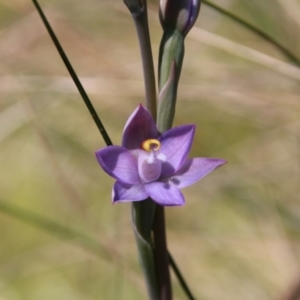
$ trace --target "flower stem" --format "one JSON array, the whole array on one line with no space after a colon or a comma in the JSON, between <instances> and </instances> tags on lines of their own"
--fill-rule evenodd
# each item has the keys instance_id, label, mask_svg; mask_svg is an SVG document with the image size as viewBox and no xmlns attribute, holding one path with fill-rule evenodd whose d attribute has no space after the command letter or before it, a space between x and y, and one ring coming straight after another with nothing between
<instances>
[{"instance_id":1,"label":"flower stem","mask_svg":"<svg viewBox=\"0 0 300 300\"><path fill-rule=\"evenodd\" d=\"M175 30L164 32L160 46L159 55L159 84L159 94L158 115L157 124L159 131L163 132L171 128L175 112L178 84L184 53L184 38L181 33ZM169 256L167 248L165 222L165 218L164 207L157 205L154 218L153 227L153 232L157 273L158 282L160 295L162 300L172 300L172 293L169 266Z\"/></svg>"},{"instance_id":2,"label":"flower stem","mask_svg":"<svg viewBox=\"0 0 300 300\"><path fill-rule=\"evenodd\" d=\"M146 104L147 109L149 110L155 121L156 119L156 89L154 68L150 36L148 22L147 9L147 5L146 0L141 1L137 0L123 0L131 13L136 29L138 37L139 42L142 61L144 77Z\"/></svg>"},{"instance_id":3,"label":"flower stem","mask_svg":"<svg viewBox=\"0 0 300 300\"><path fill-rule=\"evenodd\" d=\"M171 128L174 117L176 103L178 83L184 55L184 38L182 34L175 30L164 32L160 46L159 57L159 95L158 114L157 125L159 130L163 132ZM153 229L154 237L155 254L157 269L157 274L160 290L161 299L166 300L172 300L172 294L169 267L169 255L167 249L164 207L157 205L155 213Z\"/></svg>"},{"instance_id":4,"label":"flower stem","mask_svg":"<svg viewBox=\"0 0 300 300\"><path fill-rule=\"evenodd\" d=\"M137 202L133 202L132 207L132 223L133 227L139 255L140 263L145 277L149 299L152 300L160 300L159 294L158 283L156 273L156 267L153 249L153 244L151 236L151 232L153 224L154 214L156 207L155 203L149 198L143 201Z\"/></svg>"},{"instance_id":5,"label":"flower stem","mask_svg":"<svg viewBox=\"0 0 300 300\"><path fill-rule=\"evenodd\" d=\"M178 86L182 65L184 56L184 37L179 31L175 30L165 31L162 38L160 46L159 57L159 91L158 110L157 125L159 130L163 132L171 128L175 114L176 103Z\"/></svg>"},{"instance_id":6,"label":"flower stem","mask_svg":"<svg viewBox=\"0 0 300 300\"><path fill-rule=\"evenodd\" d=\"M124 0L133 17L137 32L140 45L143 66L147 109L149 110L155 121L156 119L156 91L154 69L152 54L149 31L147 13L147 5L146 0L142 0L142 6L139 5L140 1L128 0ZM158 288L159 298L161 300L172 300L170 275L169 272L169 264L167 248L166 237L164 214L164 208L156 204L155 209L155 213L153 223L153 235L155 251L154 256ZM147 210L142 213L147 215ZM137 205L135 202L133 206Z\"/></svg>"},{"instance_id":7,"label":"flower stem","mask_svg":"<svg viewBox=\"0 0 300 300\"><path fill-rule=\"evenodd\" d=\"M167 248L165 218L164 207L156 204L153 226L154 249L154 253L156 268L156 273L158 282L160 297L161 300L172 300L172 293L170 276L169 267L169 256Z\"/></svg>"},{"instance_id":8,"label":"flower stem","mask_svg":"<svg viewBox=\"0 0 300 300\"><path fill-rule=\"evenodd\" d=\"M169 261L172 268L182 288L189 300L196 300L196 299L193 295L184 278L180 271L180 270L177 265L171 254L169 252Z\"/></svg>"},{"instance_id":9,"label":"flower stem","mask_svg":"<svg viewBox=\"0 0 300 300\"><path fill-rule=\"evenodd\" d=\"M101 121L88 96L71 64L68 59L50 24L47 19L42 10L37 0L32 0L51 38L64 63L78 90L84 102L90 113L104 140L107 145L112 145L112 142L106 131L104 126Z\"/></svg>"}]
</instances>

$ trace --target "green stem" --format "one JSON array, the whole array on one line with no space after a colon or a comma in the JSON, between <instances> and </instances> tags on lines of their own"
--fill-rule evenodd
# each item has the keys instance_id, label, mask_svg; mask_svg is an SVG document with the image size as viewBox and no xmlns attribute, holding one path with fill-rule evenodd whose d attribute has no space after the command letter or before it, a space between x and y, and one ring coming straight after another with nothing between
<instances>
[{"instance_id":1,"label":"green stem","mask_svg":"<svg viewBox=\"0 0 300 300\"><path fill-rule=\"evenodd\" d=\"M132 207L132 222L139 255L140 263L145 277L149 299L152 300L159 300L159 294L158 283L156 275L155 260L153 250L153 245L151 235L151 231L153 224L153 218L156 207L155 203L150 199L145 199L147 200L137 202L133 202Z\"/></svg>"},{"instance_id":2,"label":"green stem","mask_svg":"<svg viewBox=\"0 0 300 300\"><path fill-rule=\"evenodd\" d=\"M171 254L169 252L169 261L172 268L182 288L189 300L196 300L196 299L193 295L184 278L180 271L180 270L177 265Z\"/></svg>"},{"instance_id":3,"label":"green stem","mask_svg":"<svg viewBox=\"0 0 300 300\"><path fill-rule=\"evenodd\" d=\"M54 32L51 26L43 12L37 0L32 0L51 38L64 63L78 90L84 102L90 113L104 140L107 145L112 145L112 142L106 131L104 126L99 117L81 83L77 75L67 57Z\"/></svg>"},{"instance_id":4,"label":"green stem","mask_svg":"<svg viewBox=\"0 0 300 300\"><path fill-rule=\"evenodd\" d=\"M172 300L170 275L169 274L169 269L168 254L166 244L165 224L164 219L164 208L154 204L155 212L154 220L152 219L154 244L155 250L153 258L153 246L151 238L151 232L146 232L145 242L136 234L142 266L147 266L148 270L144 268L144 272L148 285L148 291L151 299L160 300ZM156 119L156 93L154 69L147 16L147 9L146 0L142 0L142 6L139 6L140 1L130 0L124 0L131 13L134 20L139 40L144 72L144 77L146 96L146 104L155 121ZM133 203L133 211L137 211L141 218L149 215L146 206L143 205L144 200L141 204ZM151 248L151 256L147 249L149 245ZM152 265L148 263L153 259L152 264ZM153 270L157 271L152 275ZM136 221L132 223L136 226ZM155 276L155 283L154 281L153 276ZM151 199L150 201L154 203ZM149 286L149 284L154 286Z\"/></svg>"},{"instance_id":5,"label":"green stem","mask_svg":"<svg viewBox=\"0 0 300 300\"><path fill-rule=\"evenodd\" d=\"M274 46L286 57L295 65L299 67L300 67L300 59L296 56L287 48L281 44L274 38L273 37L256 26L250 23L236 15L217 5L208 0L202 0L203 3L223 14L244 27L258 35L268 42Z\"/></svg>"},{"instance_id":6,"label":"green stem","mask_svg":"<svg viewBox=\"0 0 300 300\"><path fill-rule=\"evenodd\" d=\"M165 223L165 219L164 206L156 205L154 220L153 225L154 250L155 261L156 267L156 275L158 283L159 288L160 298L158 299L167 300L172 300L172 295L171 282L169 268L169 256L167 248L166 228Z\"/></svg>"},{"instance_id":7,"label":"green stem","mask_svg":"<svg viewBox=\"0 0 300 300\"><path fill-rule=\"evenodd\" d=\"M146 0L141 1L137 0L123 0L131 13L136 29L138 37L139 42L142 61L145 87L146 105L147 108L150 112L156 121L156 91L155 76L153 60L151 43L148 22L147 9L147 5Z\"/></svg>"},{"instance_id":8,"label":"green stem","mask_svg":"<svg viewBox=\"0 0 300 300\"><path fill-rule=\"evenodd\" d=\"M158 112L157 125L160 132L163 132L171 128L175 113L178 83L184 56L184 37L178 30L166 30L163 35L159 52L159 80L159 95ZM157 275L159 283L161 299L168 300L172 300L172 294L169 267L169 258L167 248L165 222L165 218L164 207L157 206L155 214L153 230L154 236L155 253L157 270Z\"/></svg>"},{"instance_id":9,"label":"green stem","mask_svg":"<svg viewBox=\"0 0 300 300\"><path fill-rule=\"evenodd\" d=\"M160 46L159 61L159 90L158 113L157 124L159 131L163 132L171 128L175 114L177 94L178 85L183 61L184 55L184 36L180 32L176 31L166 31L164 32Z\"/></svg>"},{"instance_id":10,"label":"green stem","mask_svg":"<svg viewBox=\"0 0 300 300\"><path fill-rule=\"evenodd\" d=\"M180 32L176 31L164 31L162 39L160 44L159 57L159 64L158 68L159 72L159 92L161 91L168 80L171 72L173 62L175 61L176 69L176 78L173 79L176 83L176 91L177 89L178 83L180 76L184 55L184 36ZM166 130L170 128L166 128Z\"/></svg>"}]
</instances>

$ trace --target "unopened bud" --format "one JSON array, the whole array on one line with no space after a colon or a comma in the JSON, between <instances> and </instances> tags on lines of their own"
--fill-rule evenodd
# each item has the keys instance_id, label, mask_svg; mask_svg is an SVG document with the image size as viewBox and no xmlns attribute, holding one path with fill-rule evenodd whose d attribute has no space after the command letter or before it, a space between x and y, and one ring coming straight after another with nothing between
<instances>
[{"instance_id":1,"label":"unopened bud","mask_svg":"<svg viewBox=\"0 0 300 300\"><path fill-rule=\"evenodd\" d=\"M161 24L164 30L177 30L184 36L188 35L187 34L194 24L198 16L200 8L201 0L160 0L160 9L159 13L160 19Z\"/></svg>"}]
</instances>

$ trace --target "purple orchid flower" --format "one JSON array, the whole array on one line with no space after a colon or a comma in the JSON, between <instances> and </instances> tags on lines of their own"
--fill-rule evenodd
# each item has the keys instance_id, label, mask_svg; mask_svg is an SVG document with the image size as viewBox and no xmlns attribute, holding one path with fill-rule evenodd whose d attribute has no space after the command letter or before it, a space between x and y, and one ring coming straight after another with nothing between
<instances>
[{"instance_id":1,"label":"purple orchid flower","mask_svg":"<svg viewBox=\"0 0 300 300\"><path fill-rule=\"evenodd\" d=\"M187 158L189 152L191 147L195 131L195 125L186 125L173 128L161 134L158 130L154 120L149 112L140 104L138 108L132 113L125 126L123 134L122 146L108 146L96 152L96 157L103 170L111 176L116 179L113 189L113 202L125 202L146 200L149 197L158 204L165 206L174 206L183 205L185 201L180 189L189 186L205 176L212 171L227 162L225 160L213 158L195 158L191 159Z\"/></svg>"}]
</instances>

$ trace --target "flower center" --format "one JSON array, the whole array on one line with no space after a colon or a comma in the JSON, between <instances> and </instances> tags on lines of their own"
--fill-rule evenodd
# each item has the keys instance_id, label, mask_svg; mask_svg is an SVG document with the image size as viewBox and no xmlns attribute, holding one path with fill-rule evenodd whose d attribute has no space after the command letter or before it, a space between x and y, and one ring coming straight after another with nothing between
<instances>
[{"instance_id":1,"label":"flower center","mask_svg":"<svg viewBox=\"0 0 300 300\"><path fill-rule=\"evenodd\" d=\"M159 150L161 145L159 140L153 139L149 139L144 141L141 145L141 148L145 151L141 151L139 154L138 161L138 168L139 174L143 182L151 182L156 180L160 177L162 166L162 160L160 160L160 157L163 156L158 150Z\"/></svg>"},{"instance_id":2,"label":"flower center","mask_svg":"<svg viewBox=\"0 0 300 300\"><path fill-rule=\"evenodd\" d=\"M159 143L161 142L156 139L147 139L149 140L145 140L141 145L141 148L146 151L148 152L155 151L159 150L161 144Z\"/></svg>"}]
</instances>

